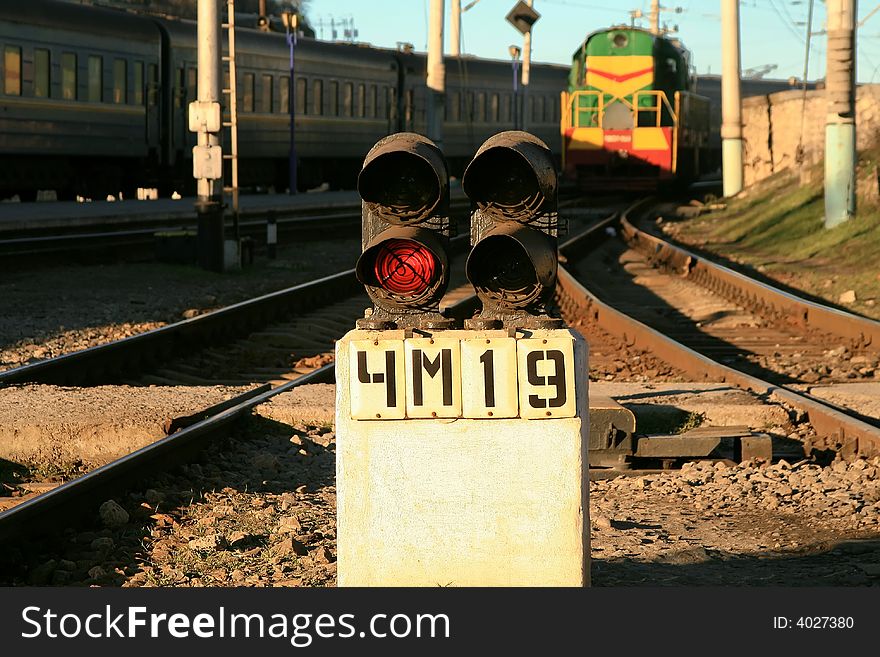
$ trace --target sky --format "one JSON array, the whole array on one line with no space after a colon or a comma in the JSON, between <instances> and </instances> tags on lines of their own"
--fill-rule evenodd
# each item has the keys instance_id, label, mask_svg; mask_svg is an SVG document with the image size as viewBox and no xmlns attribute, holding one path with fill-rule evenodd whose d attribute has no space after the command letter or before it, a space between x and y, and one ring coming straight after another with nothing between
<instances>
[{"instance_id":1,"label":"sky","mask_svg":"<svg viewBox=\"0 0 880 657\"><path fill-rule=\"evenodd\" d=\"M776 78L803 77L809 0L740 0L742 71L776 65L765 77ZM308 0L306 11L320 37L322 23L324 38L330 39L330 21L353 20L359 41L392 48L399 42L411 42L419 52L427 49L427 28L430 0ZM573 52L590 32L612 25L630 22L630 10L641 9L645 17L635 23L648 27L649 0L614 1L610 0L534 0L534 8L541 16L533 29L533 61L570 64ZM666 0L661 18L669 27L678 26L677 36L691 52L698 73L721 73L720 0ZM463 53L485 58L508 59L508 46L521 43L521 34L504 19L518 0L479 0L462 17ZM880 12L867 16L880 2L863 1L858 4L858 21L866 19L857 36L857 78L859 82L880 82ZM814 4L808 80L825 77L826 38L823 32L825 24L825 3L817 0ZM450 0L446 0L445 48L448 53ZM462 0L463 8L471 0Z\"/></svg>"}]
</instances>

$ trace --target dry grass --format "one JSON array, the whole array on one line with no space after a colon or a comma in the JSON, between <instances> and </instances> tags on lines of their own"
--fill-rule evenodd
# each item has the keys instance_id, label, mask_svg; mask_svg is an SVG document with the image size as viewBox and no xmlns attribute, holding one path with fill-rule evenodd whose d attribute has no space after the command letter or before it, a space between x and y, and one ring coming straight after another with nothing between
<instances>
[{"instance_id":1,"label":"dry grass","mask_svg":"<svg viewBox=\"0 0 880 657\"><path fill-rule=\"evenodd\" d=\"M781 283L837 304L841 293L852 289L856 294L856 302L846 306L849 310L880 319L880 227L880 209L861 200L856 218L836 228L824 228L824 204L821 173L812 177L816 182L804 185L791 176L776 176L753 188L741 198L730 200L726 209L679 222L670 227L672 233L681 241L718 254L731 261L748 266Z\"/></svg>"}]
</instances>

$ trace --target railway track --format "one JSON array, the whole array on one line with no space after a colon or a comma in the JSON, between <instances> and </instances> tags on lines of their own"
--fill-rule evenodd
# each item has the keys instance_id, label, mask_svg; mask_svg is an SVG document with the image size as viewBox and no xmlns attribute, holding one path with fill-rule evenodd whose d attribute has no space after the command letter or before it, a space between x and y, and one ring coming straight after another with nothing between
<instances>
[{"instance_id":1,"label":"railway track","mask_svg":"<svg viewBox=\"0 0 880 657\"><path fill-rule=\"evenodd\" d=\"M0 515L0 540L26 536L58 522L69 522L80 510L93 508L93 502L111 497L130 481L133 472L166 469L176 456L185 461L204 444L227 432L232 421L246 416L257 406L302 384L333 381L333 342L351 328L369 302L352 269L310 283L283 290L124 339L0 373L0 386L30 383L88 386L104 384L155 385L248 386L247 390L229 400L184 417L168 418L165 424L168 436L122 459L27 500ZM465 283L463 258L453 260L450 292L443 301L450 315L462 319L472 311L475 301ZM467 235L453 239L453 253L460 253L466 247Z\"/></svg>"},{"instance_id":2,"label":"railway track","mask_svg":"<svg viewBox=\"0 0 880 657\"><path fill-rule=\"evenodd\" d=\"M849 408L839 407L795 389L791 384L800 380L784 367L771 367L771 358L787 351L802 369L806 359L827 360L828 346L844 344L857 353L874 352L880 344L880 323L803 300L720 266L638 229L631 216L643 210L644 204L635 206L618 220L611 219L591 229L591 237L581 236L562 245L560 251L572 266L560 272L558 294L563 313L572 324L598 328L628 348L661 360L693 380L728 382L763 397L777 399L805 414L822 442L815 447L849 455L873 456L880 453L880 422ZM693 288L699 288L715 298L707 300L699 297ZM619 224L622 240L609 240ZM852 381L851 375L825 379Z\"/></svg>"},{"instance_id":3,"label":"railway track","mask_svg":"<svg viewBox=\"0 0 880 657\"><path fill-rule=\"evenodd\" d=\"M101 380L140 383L171 383L191 376L190 383L253 383L263 381L267 384L247 391L242 397L203 411L168 427L172 434L119 461L99 469L0 514L0 542L22 544L23 539L73 524L78 516L93 515L97 505L130 489L134 482L187 461L207 445L218 446L218 438L229 433L239 419L249 415L256 406L299 385L332 380L334 366L321 358L321 338L303 338L296 321L284 320L266 330L266 314L273 318L314 309L315 299L339 298L347 290L356 292L354 299L336 302L337 310L325 305L325 315L301 316L303 324L326 336L349 327L336 311L358 315L365 304L355 299L361 291L350 271L339 275L262 298L219 311L224 320L208 315L183 322L160 339L146 334L128 339L128 346L110 345L0 374L0 383L40 380L66 383ZM571 320L587 318L595 330L587 334L594 354L604 354L593 360L592 369L620 370L614 365L638 356L640 371L670 380L703 379L726 381L803 410L820 433L825 432L845 453L867 455L876 449L877 429L818 402L714 362L617 311L579 284L565 268L560 269L559 305ZM295 348L311 348L316 359L309 364L285 363L256 371L247 350L254 346L254 336L247 337L228 350L234 355L219 367L217 347L189 357L203 360L187 364L184 359L133 379L131 374L150 360L147 355L161 353L166 357L190 350L194 344L230 342L230 336L250 333L271 340L281 337L284 345L274 347L288 355ZM562 245L562 257L570 268L604 242L617 218L610 217ZM459 288L447 313L459 317L469 316L475 300ZM209 364L219 379L204 376ZM255 314L264 328L253 331ZM242 357L251 369L241 369Z\"/></svg>"},{"instance_id":4,"label":"railway track","mask_svg":"<svg viewBox=\"0 0 880 657\"><path fill-rule=\"evenodd\" d=\"M53 256L80 258L88 256L105 257L109 248L117 258L120 250L141 257L154 257L158 236L188 236L194 241L196 235L195 210L189 212L160 214L156 217L135 215L122 221L108 221L106 228L96 229L94 225L84 226L59 222L49 228L28 228L25 221L20 228L4 230L0 235L0 259L17 264ZM361 207L359 202L346 207L339 205L323 209L287 207L242 209L238 223L240 235L258 244L266 244L267 219L275 222L279 241L294 239L303 240L326 237L329 231L338 236L360 234ZM462 198L456 198L450 206L454 214L467 213L468 203ZM231 219L227 213L227 224Z\"/></svg>"}]
</instances>

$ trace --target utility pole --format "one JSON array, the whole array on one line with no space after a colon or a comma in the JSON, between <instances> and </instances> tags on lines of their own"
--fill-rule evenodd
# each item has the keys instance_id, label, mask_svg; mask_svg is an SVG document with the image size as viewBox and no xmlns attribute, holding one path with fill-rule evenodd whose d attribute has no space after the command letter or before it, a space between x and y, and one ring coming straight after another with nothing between
<instances>
[{"instance_id":1,"label":"utility pole","mask_svg":"<svg viewBox=\"0 0 880 657\"><path fill-rule=\"evenodd\" d=\"M451 24L450 47L450 55L454 57L460 56L460 45L461 41L460 37L461 17L462 13L461 6L461 0L452 0L451 9Z\"/></svg>"},{"instance_id":2,"label":"utility pole","mask_svg":"<svg viewBox=\"0 0 880 657\"><path fill-rule=\"evenodd\" d=\"M827 0L827 31L828 35L826 87L827 107L825 141L825 228L832 228L854 217L856 209L855 178L856 152L855 99L855 56L856 0Z\"/></svg>"},{"instance_id":3,"label":"utility pole","mask_svg":"<svg viewBox=\"0 0 880 657\"><path fill-rule=\"evenodd\" d=\"M652 0L650 14L650 32L655 35L660 35L660 4L659 0Z\"/></svg>"},{"instance_id":4,"label":"utility pole","mask_svg":"<svg viewBox=\"0 0 880 657\"><path fill-rule=\"evenodd\" d=\"M521 84L522 94L521 129L526 132L529 116L528 109L528 97L530 77L531 45L531 32L534 26L530 26L523 36L523 63ZM528 7L533 7L533 0L526 0Z\"/></svg>"},{"instance_id":5,"label":"utility pole","mask_svg":"<svg viewBox=\"0 0 880 657\"><path fill-rule=\"evenodd\" d=\"M740 83L739 0L722 0L722 124L721 128L722 146L723 194L727 197L735 195L743 189L743 152Z\"/></svg>"},{"instance_id":6,"label":"utility pole","mask_svg":"<svg viewBox=\"0 0 880 657\"><path fill-rule=\"evenodd\" d=\"M197 144L193 152L193 174L197 181L197 200L195 205L198 218L197 249L200 267L221 272L224 268L223 165L220 134L221 128L220 112L221 86L221 27L220 0L198 0L198 21L197 25L198 55L197 103L190 107L190 130L197 132Z\"/></svg>"},{"instance_id":7,"label":"utility pole","mask_svg":"<svg viewBox=\"0 0 880 657\"><path fill-rule=\"evenodd\" d=\"M431 0L430 7L430 17L428 41L427 82L429 96L428 101L428 113L427 118L428 136L442 151L443 143L443 112L445 100L445 67L443 59L443 40L445 0Z\"/></svg>"}]
</instances>

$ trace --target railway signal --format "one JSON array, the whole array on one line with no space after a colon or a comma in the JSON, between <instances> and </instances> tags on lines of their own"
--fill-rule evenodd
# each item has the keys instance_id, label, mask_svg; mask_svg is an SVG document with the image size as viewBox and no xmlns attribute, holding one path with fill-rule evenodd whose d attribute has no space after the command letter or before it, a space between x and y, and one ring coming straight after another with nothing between
<instances>
[{"instance_id":1,"label":"railway signal","mask_svg":"<svg viewBox=\"0 0 880 657\"><path fill-rule=\"evenodd\" d=\"M358 190L362 199L362 253L356 265L356 276L365 286L374 308L356 324L359 328L374 329L404 328L441 329L450 327L452 322L439 314L439 302L446 290L449 278L448 245L450 234L448 168L442 153L431 140L413 133L397 133L381 139L367 154L358 179Z\"/></svg>"},{"instance_id":2,"label":"railway signal","mask_svg":"<svg viewBox=\"0 0 880 657\"><path fill-rule=\"evenodd\" d=\"M543 141L526 132L508 131L497 134L484 142L465 172L462 184L474 207L471 217L471 242L473 247L466 265L466 273L483 305L481 314L465 322L466 328L479 329L520 327L525 328L553 328L561 326L561 320L548 316L547 305L555 288L557 272L557 178L552 153Z\"/></svg>"}]
</instances>

